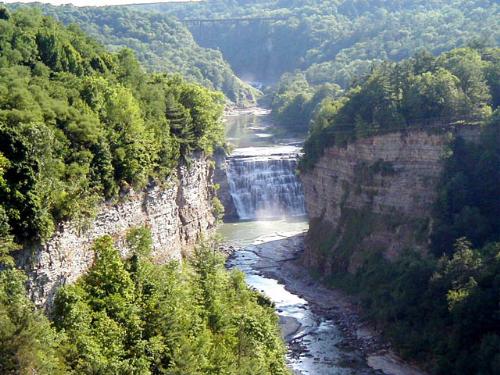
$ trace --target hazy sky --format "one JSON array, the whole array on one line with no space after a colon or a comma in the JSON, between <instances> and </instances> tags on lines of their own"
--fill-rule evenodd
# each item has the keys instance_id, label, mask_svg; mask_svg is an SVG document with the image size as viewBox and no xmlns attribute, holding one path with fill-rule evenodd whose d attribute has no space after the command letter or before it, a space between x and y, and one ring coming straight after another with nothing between
<instances>
[{"instance_id":1,"label":"hazy sky","mask_svg":"<svg viewBox=\"0 0 500 375\"><path fill-rule=\"evenodd\" d=\"M180 0L38 0L38 2L45 3L49 3L55 5L60 5L69 3L78 6L98 6L113 5L128 4L151 3L155 3L176 2ZM0 0L0 3L10 3L19 2L26 3L33 2L33 0ZM200 0L181 0L185 2L190 1L195 2Z\"/></svg>"}]
</instances>

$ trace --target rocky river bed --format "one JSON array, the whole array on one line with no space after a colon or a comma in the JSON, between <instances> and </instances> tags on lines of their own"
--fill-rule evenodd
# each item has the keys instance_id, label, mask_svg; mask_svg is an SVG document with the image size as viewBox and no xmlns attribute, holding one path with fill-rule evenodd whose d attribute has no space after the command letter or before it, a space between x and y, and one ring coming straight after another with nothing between
<instances>
[{"instance_id":1,"label":"rocky river bed","mask_svg":"<svg viewBox=\"0 0 500 375\"><path fill-rule=\"evenodd\" d=\"M372 327L361 320L358 307L340 291L329 289L310 277L299 261L303 251L304 223L299 221L288 222L282 220L277 222L243 222L223 225L222 234L226 240L225 249L233 252L228 259L227 264L229 268L237 267L246 274L248 284L266 294L275 304L279 317L283 337L288 346L287 361L295 374L371 374L424 375L422 371L406 363L393 353L389 346ZM286 227L286 232L277 229Z\"/></svg>"},{"instance_id":2,"label":"rocky river bed","mask_svg":"<svg viewBox=\"0 0 500 375\"><path fill-rule=\"evenodd\" d=\"M237 267L245 273L247 283L252 287L263 292L274 302L280 322L283 337L288 347L287 359L289 366L295 374L331 375L371 374L420 375L424 373L400 360L384 342L376 331L361 321L357 307L343 293L326 288L311 278L299 261L303 251L304 234L308 227L307 219L302 216L292 216L304 211L296 209L304 197L300 189L296 188L294 165L288 160L297 156L297 146L301 145L301 140L285 138L277 135L268 110L260 108L242 109L226 112L226 137L233 147L230 158L245 156L248 163L244 165L229 165L234 160L229 159L227 169L233 171L226 176L226 197L237 201L234 214L239 220L223 224L218 231L224 240L223 251L230 255L227 262L229 268ZM285 155L288 149L287 162L282 161L276 162L275 154Z\"/></svg>"}]
</instances>

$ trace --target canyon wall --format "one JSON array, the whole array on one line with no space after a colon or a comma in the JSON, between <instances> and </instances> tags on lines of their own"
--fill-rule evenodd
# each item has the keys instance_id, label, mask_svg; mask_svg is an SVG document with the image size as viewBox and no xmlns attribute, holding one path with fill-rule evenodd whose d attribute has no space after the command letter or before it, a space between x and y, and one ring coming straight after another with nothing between
<instances>
[{"instance_id":1,"label":"canyon wall","mask_svg":"<svg viewBox=\"0 0 500 375\"><path fill-rule=\"evenodd\" d=\"M219 151L215 156L216 167L214 173L214 183L218 185L217 196L224 207L224 220L229 222L234 221L238 219L238 215L233 199L231 195L230 190L227 174L228 162L224 151Z\"/></svg>"},{"instance_id":2,"label":"canyon wall","mask_svg":"<svg viewBox=\"0 0 500 375\"><path fill-rule=\"evenodd\" d=\"M73 282L90 268L93 262L94 256L91 245L95 239L107 234L113 237L116 245L123 257L127 257L126 236L128 231L133 228L145 226L150 229L153 241L153 257L156 262L160 263L181 258L184 253L189 251L200 237L210 235L215 226L216 221L212 211L212 201L214 194L212 183L213 169L210 162L199 154L193 160L189 168L185 166L179 167L175 176L160 185L153 185L140 192L131 192L122 198L122 202L114 204L103 204L99 209L96 217L83 231L71 222L62 223L51 239L44 244L18 251L16 255L17 262L28 274L28 290L30 296L37 306L50 307L57 288L65 284Z\"/></svg>"},{"instance_id":3,"label":"canyon wall","mask_svg":"<svg viewBox=\"0 0 500 375\"><path fill-rule=\"evenodd\" d=\"M301 173L310 223L303 260L304 264L322 275L329 275L336 272L355 272L367 257L376 254L393 260L402 250L411 248L423 253L427 252L429 235L432 229L432 208L437 196L437 187L444 164L443 159L448 151L447 145L453 137L460 136L472 142L479 137L479 127L467 127L453 132L429 132L418 130L385 134L359 139L343 147L335 146L327 148L312 170Z\"/></svg>"}]
</instances>

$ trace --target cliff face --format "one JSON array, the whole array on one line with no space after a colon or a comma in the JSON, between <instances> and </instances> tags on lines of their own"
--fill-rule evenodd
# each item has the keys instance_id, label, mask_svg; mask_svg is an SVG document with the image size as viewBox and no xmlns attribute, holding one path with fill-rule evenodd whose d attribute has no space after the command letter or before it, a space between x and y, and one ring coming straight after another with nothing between
<instances>
[{"instance_id":1,"label":"cliff face","mask_svg":"<svg viewBox=\"0 0 500 375\"><path fill-rule=\"evenodd\" d=\"M93 262L94 254L91 248L93 241L99 237L107 234L113 237L118 248L124 258L129 254L126 245L126 235L129 229L145 225L150 229L153 241L153 258L159 263L181 258L183 253L189 251L201 236L210 234L215 225L215 219L212 212L213 189L212 184L212 169L206 159L200 156L194 160L189 168L179 167L176 175L162 186L152 186L141 192L131 192L120 204L102 204L96 217L84 231L80 230L72 222L62 223L51 239L42 245L20 251L16 254L18 264L25 269L29 277L28 290L31 297L38 306L50 306L57 288L64 284L71 283L88 270Z\"/></svg>"},{"instance_id":2,"label":"cliff face","mask_svg":"<svg viewBox=\"0 0 500 375\"><path fill-rule=\"evenodd\" d=\"M227 175L227 168L228 168L226 156L222 151L215 157L216 167L214 173L214 182L220 186L217 192L217 196L221 202L224 207L224 221L233 221L238 219L238 214L232 197L230 193L230 189L228 180Z\"/></svg>"},{"instance_id":3,"label":"cliff face","mask_svg":"<svg viewBox=\"0 0 500 375\"><path fill-rule=\"evenodd\" d=\"M404 249L413 248L425 253L428 246L428 236L432 228L432 207L437 195L437 184L443 168L443 160L452 134L432 134L416 130L403 133L399 132L360 139L344 147L329 147L312 170L300 175L304 185L307 211L311 221L303 261L305 265L325 275L340 271L354 272L368 255L379 254L392 260ZM473 141L478 132L466 129L459 135Z\"/></svg>"}]
</instances>

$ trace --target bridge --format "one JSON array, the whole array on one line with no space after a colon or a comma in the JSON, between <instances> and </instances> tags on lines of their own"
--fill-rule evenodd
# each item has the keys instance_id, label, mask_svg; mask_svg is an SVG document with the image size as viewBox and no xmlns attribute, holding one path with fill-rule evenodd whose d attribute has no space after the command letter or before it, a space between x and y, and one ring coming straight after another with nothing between
<instances>
[{"instance_id":1,"label":"bridge","mask_svg":"<svg viewBox=\"0 0 500 375\"><path fill-rule=\"evenodd\" d=\"M274 17L242 17L220 18L206 18L184 19L180 19L180 21L190 26L201 26L202 24L229 23L235 24L240 23L247 22L256 23L272 21L286 20L290 17L285 17L281 16L281 17L276 16Z\"/></svg>"},{"instance_id":2,"label":"bridge","mask_svg":"<svg viewBox=\"0 0 500 375\"><path fill-rule=\"evenodd\" d=\"M125 2L121 5L131 6L152 5L164 5L175 4L204 3L208 1L206 0L176 0L160 1L150 0L152 1L144 0L130 0L130 3L126 2ZM105 5L107 4L102 4Z\"/></svg>"}]
</instances>

